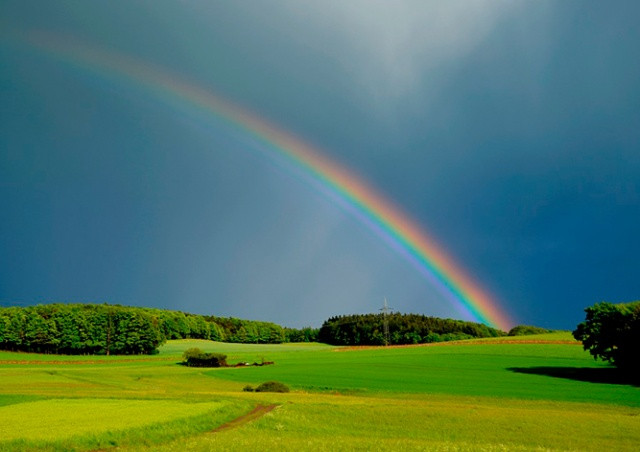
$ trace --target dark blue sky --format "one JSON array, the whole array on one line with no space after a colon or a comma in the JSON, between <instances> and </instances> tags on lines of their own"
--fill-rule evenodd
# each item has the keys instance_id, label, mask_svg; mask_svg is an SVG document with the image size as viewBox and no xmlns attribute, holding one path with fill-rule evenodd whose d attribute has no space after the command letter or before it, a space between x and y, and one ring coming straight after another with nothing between
<instances>
[{"instance_id":1,"label":"dark blue sky","mask_svg":"<svg viewBox=\"0 0 640 452\"><path fill-rule=\"evenodd\" d=\"M272 321L291 326L318 325L330 315L377 311L386 296L395 310L458 318L462 316L411 265L347 213L291 173L255 156L256 142L215 120L205 121L169 106L145 91L81 69L33 48L20 37L34 30L62 36L162 66L251 110L326 152L383 193L426 229L516 322L571 330L583 317L583 308L601 300L619 302L640 299L640 29L640 6L635 2L561 1L312 2L290 0L227 2L1 2L0 16L0 305L62 301L123 303Z\"/></svg>"}]
</instances>

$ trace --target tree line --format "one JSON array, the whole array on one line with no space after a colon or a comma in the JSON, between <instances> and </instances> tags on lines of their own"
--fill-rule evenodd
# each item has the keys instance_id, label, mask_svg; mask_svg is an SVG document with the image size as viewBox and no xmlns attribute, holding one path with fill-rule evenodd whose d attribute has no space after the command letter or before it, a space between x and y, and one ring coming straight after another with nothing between
<instances>
[{"instance_id":1,"label":"tree line","mask_svg":"<svg viewBox=\"0 0 640 452\"><path fill-rule=\"evenodd\" d=\"M324 322L320 329L307 327L301 329L287 328L268 322L202 315L152 308L102 304L62 304L58 303L25 307L0 307L0 349L4 350L64 354L151 354L157 352L157 347L167 340L188 338L240 343L322 342L337 345L384 345L383 314L350 315L333 317ZM505 333L482 324L413 314L393 313L387 316L390 331L389 344L412 344L504 335Z\"/></svg>"},{"instance_id":2,"label":"tree line","mask_svg":"<svg viewBox=\"0 0 640 452\"><path fill-rule=\"evenodd\" d=\"M504 336L504 332L479 323L450 319L445 319L415 314L390 313L386 316L389 330L389 345L426 343L484 337L491 337ZM318 336L318 341L334 345L384 345L386 341L384 330L384 314L359 314L333 317L324 322L319 331Z\"/></svg>"},{"instance_id":3,"label":"tree line","mask_svg":"<svg viewBox=\"0 0 640 452\"><path fill-rule=\"evenodd\" d=\"M285 331L281 326L268 322L199 315L159 309L103 304L49 304L27 307L0 307L0 349L15 351L68 354L149 354L157 352L157 347L169 339L182 339L193 338L242 343L280 343L285 341Z\"/></svg>"},{"instance_id":4,"label":"tree line","mask_svg":"<svg viewBox=\"0 0 640 452\"><path fill-rule=\"evenodd\" d=\"M284 330L285 338L285 342L299 343L304 342L319 342L319 328L305 327L300 329L285 327Z\"/></svg>"}]
</instances>

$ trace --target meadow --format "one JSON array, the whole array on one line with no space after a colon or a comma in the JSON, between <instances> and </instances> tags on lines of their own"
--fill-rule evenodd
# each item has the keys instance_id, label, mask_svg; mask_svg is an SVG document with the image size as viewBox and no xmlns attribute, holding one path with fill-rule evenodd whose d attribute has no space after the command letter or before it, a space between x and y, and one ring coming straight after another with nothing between
<instances>
[{"instance_id":1,"label":"meadow","mask_svg":"<svg viewBox=\"0 0 640 452\"><path fill-rule=\"evenodd\" d=\"M0 352L0 450L96 450L117 446L122 450L244 450L269 449L298 450L636 450L640 440L640 388L617 377L608 366L593 360L566 332L547 335L476 340L416 347L360 348L333 347L321 344L285 344L277 345L233 344L196 340L168 341L155 356L61 356ZM204 350L228 354L229 363L275 361L274 366L208 369L179 366L184 349L196 346ZM270 380L283 381L293 390L286 394L242 392L245 385L255 385ZM262 415L217 431L213 430L252 411L257 406L276 408Z\"/></svg>"}]
</instances>

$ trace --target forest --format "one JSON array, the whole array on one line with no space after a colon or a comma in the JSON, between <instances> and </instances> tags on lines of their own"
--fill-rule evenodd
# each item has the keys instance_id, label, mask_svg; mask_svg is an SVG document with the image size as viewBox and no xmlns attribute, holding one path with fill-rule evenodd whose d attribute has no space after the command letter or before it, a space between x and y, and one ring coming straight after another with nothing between
<instances>
[{"instance_id":1,"label":"forest","mask_svg":"<svg viewBox=\"0 0 640 452\"><path fill-rule=\"evenodd\" d=\"M483 337L494 337L506 335L501 331L490 327L483 324L451 319L445 319L415 314L390 313L386 316L389 330L388 345L427 343ZM384 314L360 314L333 317L324 322L319 331L318 341L334 345L385 345L386 340L384 332Z\"/></svg>"},{"instance_id":2,"label":"forest","mask_svg":"<svg viewBox=\"0 0 640 452\"><path fill-rule=\"evenodd\" d=\"M169 339L208 339L218 341L244 343L281 343L285 341L284 329L275 323L199 315L159 309L103 304L47 304L27 307L0 307L0 349L4 350L62 354L151 354L156 352L157 347Z\"/></svg>"},{"instance_id":3,"label":"forest","mask_svg":"<svg viewBox=\"0 0 640 452\"><path fill-rule=\"evenodd\" d=\"M204 339L222 342L245 343L322 342L334 345L386 345L383 314L348 315L329 318L320 329L306 327L301 329L287 328L268 322L202 315L152 308L102 304L63 304L59 303L24 307L0 307L0 350L63 354L86 354L109 355L153 354L168 339ZM390 313L387 318L390 333L388 339L389 345L427 343L481 337L497 337L506 333L482 324L413 314Z\"/></svg>"}]
</instances>

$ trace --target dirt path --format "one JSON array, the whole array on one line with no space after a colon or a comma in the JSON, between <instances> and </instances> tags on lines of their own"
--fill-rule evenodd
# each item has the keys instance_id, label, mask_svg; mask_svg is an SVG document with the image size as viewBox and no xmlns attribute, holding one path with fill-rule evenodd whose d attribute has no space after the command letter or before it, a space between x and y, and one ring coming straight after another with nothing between
<instances>
[{"instance_id":1,"label":"dirt path","mask_svg":"<svg viewBox=\"0 0 640 452\"><path fill-rule=\"evenodd\" d=\"M210 431L209 434L217 433L226 430L239 427L263 416L277 407L279 405L258 405L253 410L230 421ZM106 452L118 448L117 446L108 448L90 450L90 452Z\"/></svg>"},{"instance_id":2,"label":"dirt path","mask_svg":"<svg viewBox=\"0 0 640 452\"><path fill-rule=\"evenodd\" d=\"M229 429L239 427L247 423L259 418L263 416L274 409L279 405L257 405L253 410L218 427L211 431L211 433L215 433Z\"/></svg>"}]
</instances>

